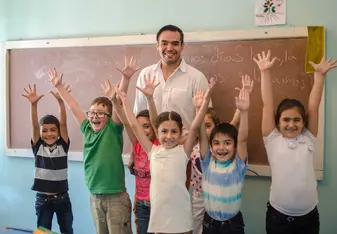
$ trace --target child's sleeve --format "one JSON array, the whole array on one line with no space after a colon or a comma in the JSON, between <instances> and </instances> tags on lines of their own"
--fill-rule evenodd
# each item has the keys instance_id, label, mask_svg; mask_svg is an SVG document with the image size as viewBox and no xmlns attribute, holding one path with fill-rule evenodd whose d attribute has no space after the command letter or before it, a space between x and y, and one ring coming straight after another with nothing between
<instances>
[{"instance_id":1,"label":"child's sleeve","mask_svg":"<svg viewBox=\"0 0 337 234\"><path fill-rule=\"evenodd\" d=\"M32 139L31 140L31 147L34 154L34 156L36 156L40 147L43 143L43 139L42 141L41 136L36 143L35 142L35 146Z\"/></svg>"},{"instance_id":2,"label":"child's sleeve","mask_svg":"<svg viewBox=\"0 0 337 234\"><path fill-rule=\"evenodd\" d=\"M59 143L63 148L66 153L68 153L70 146L70 139L68 139L68 143L64 141L64 140L61 136L59 139Z\"/></svg>"},{"instance_id":3,"label":"child's sleeve","mask_svg":"<svg viewBox=\"0 0 337 234\"><path fill-rule=\"evenodd\" d=\"M82 133L82 134L86 134L85 133L90 125L90 123L88 119L84 119L81 125L80 124L80 129Z\"/></svg>"},{"instance_id":4,"label":"child's sleeve","mask_svg":"<svg viewBox=\"0 0 337 234\"><path fill-rule=\"evenodd\" d=\"M159 146L158 146L154 144L153 143L151 150L148 154L148 159L151 160L151 156L156 154L158 151L159 150Z\"/></svg>"},{"instance_id":5,"label":"child's sleeve","mask_svg":"<svg viewBox=\"0 0 337 234\"><path fill-rule=\"evenodd\" d=\"M212 152L208 151L205 156L203 160L201 157L202 161L201 159L201 165L202 171L205 171L206 167L207 169L210 163L211 157L211 153Z\"/></svg>"},{"instance_id":6,"label":"child's sleeve","mask_svg":"<svg viewBox=\"0 0 337 234\"><path fill-rule=\"evenodd\" d=\"M238 154L236 154L235 158L235 162L238 169L241 175L242 176L244 177L248 167L248 155L246 161L247 162L242 161Z\"/></svg>"},{"instance_id":7,"label":"child's sleeve","mask_svg":"<svg viewBox=\"0 0 337 234\"><path fill-rule=\"evenodd\" d=\"M273 139L277 137L281 134L277 128L276 127L271 131L273 132L270 132L268 136L263 137L264 144L267 145L271 142L273 141Z\"/></svg>"}]
</instances>

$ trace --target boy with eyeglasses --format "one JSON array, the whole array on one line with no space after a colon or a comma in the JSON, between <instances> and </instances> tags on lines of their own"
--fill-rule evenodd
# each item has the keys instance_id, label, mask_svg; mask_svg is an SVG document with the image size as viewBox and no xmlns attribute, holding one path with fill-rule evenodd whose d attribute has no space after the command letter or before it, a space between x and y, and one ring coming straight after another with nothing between
<instances>
[{"instance_id":1,"label":"boy with eyeglasses","mask_svg":"<svg viewBox=\"0 0 337 234\"><path fill-rule=\"evenodd\" d=\"M103 87L106 97L98 97L93 100L89 111L85 113L81 111L79 105L72 95L63 88L62 81L62 74L59 78L55 69L50 77L50 81L57 90L64 101L71 110L79 126L84 137L83 156L83 160L86 184L90 192L90 201L91 211L97 234L114 234L118 233L125 234L132 234L131 221L131 202L128 194L126 191L124 166L122 158L123 142L123 125L119 119L113 108L111 100L115 93L115 89L108 81ZM120 83L119 88L125 91L127 90L131 76L140 68L135 68L135 61L132 57L129 63L126 59L124 69L118 69L123 75Z\"/></svg>"}]
</instances>

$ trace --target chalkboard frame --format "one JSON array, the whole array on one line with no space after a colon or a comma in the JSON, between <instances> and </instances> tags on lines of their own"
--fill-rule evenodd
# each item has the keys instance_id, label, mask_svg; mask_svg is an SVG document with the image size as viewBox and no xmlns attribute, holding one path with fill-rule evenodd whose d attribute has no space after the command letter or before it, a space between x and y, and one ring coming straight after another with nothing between
<instances>
[{"instance_id":1,"label":"chalkboard frame","mask_svg":"<svg viewBox=\"0 0 337 234\"><path fill-rule=\"evenodd\" d=\"M9 123L10 119L9 104L9 82L10 78L9 69L9 50L28 48L41 48L72 47L100 46L109 45L126 45L151 44L155 45L156 41L156 34L151 34L147 35L138 35L116 36L102 37L80 38L53 39L17 41L5 41L2 46L3 54L4 88L3 92L4 96L4 101L3 106L7 109L3 120L3 129L2 134L4 155L12 157L24 157L32 158L33 156L31 149L20 149L10 148ZM187 45L190 42L230 41L235 40L255 40L272 39L308 37L308 31L307 27L290 27L288 28L264 28L245 30L211 31L205 31L189 32L185 33L185 39ZM316 177L319 181L323 179L324 145L324 98L322 98L319 114L319 128L320 130L318 135L314 162ZM248 175L269 176L271 175L270 167L266 165L249 165ZM82 152L72 151L69 154L69 160L74 161L82 161ZM127 166L129 155L123 155L123 161Z\"/></svg>"}]
</instances>

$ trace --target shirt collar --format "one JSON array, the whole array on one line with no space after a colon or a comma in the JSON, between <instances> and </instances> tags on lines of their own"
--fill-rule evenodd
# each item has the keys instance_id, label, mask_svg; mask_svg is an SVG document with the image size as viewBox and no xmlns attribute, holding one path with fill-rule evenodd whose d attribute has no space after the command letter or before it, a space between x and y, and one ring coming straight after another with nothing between
<instances>
[{"instance_id":1,"label":"shirt collar","mask_svg":"<svg viewBox=\"0 0 337 234\"><path fill-rule=\"evenodd\" d=\"M185 72L183 73L187 72L187 65L184 59L182 57L180 65L179 64L178 69L180 69L180 71ZM161 64L162 60L161 60L153 67L153 71L159 71L157 70L161 69Z\"/></svg>"}]
</instances>

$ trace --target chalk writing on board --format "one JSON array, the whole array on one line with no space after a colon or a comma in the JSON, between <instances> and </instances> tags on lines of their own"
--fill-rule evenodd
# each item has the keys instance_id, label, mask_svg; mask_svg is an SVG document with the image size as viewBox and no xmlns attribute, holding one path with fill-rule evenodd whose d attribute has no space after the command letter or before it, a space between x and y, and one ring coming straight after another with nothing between
<instances>
[{"instance_id":1,"label":"chalk writing on board","mask_svg":"<svg viewBox=\"0 0 337 234\"><path fill-rule=\"evenodd\" d=\"M42 67L35 72L34 71L34 76L38 79L40 79L44 77L44 76L48 74L47 70L46 72L45 70L45 66Z\"/></svg>"},{"instance_id":2,"label":"chalk writing on board","mask_svg":"<svg viewBox=\"0 0 337 234\"><path fill-rule=\"evenodd\" d=\"M234 62L239 63L243 61L244 59L239 53L233 54L235 55L228 55L224 53L226 52L220 51L218 47L214 47L214 52L216 53L212 56L211 56L210 60L212 63L225 62ZM237 52L237 50L241 47L243 46L239 45L237 47L236 45L235 51Z\"/></svg>"}]
</instances>

